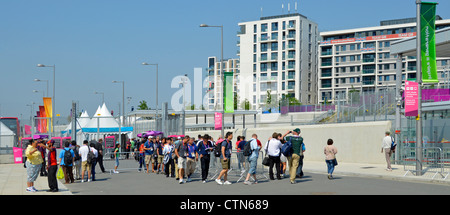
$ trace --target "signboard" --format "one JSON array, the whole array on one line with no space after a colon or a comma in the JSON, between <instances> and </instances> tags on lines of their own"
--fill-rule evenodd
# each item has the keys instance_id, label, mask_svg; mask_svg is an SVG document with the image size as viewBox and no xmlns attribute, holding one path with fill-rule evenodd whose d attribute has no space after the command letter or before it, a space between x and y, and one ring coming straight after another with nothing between
<instances>
[{"instance_id":1,"label":"signboard","mask_svg":"<svg viewBox=\"0 0 450 215\"><path fill-rule=\"evenodd\" d=\"M71 137L62 137L61 144L62 142L62 147L64 147L65 142L69 141L67 142L71 143Z\"/></svg>"},{"instance_id":2,"label":"signboard","mask_svg":"<svg viewBox=\"0 0 450 215\"><path fill-rule=\"evenodd\" d=\"M222 113L218 112L215 112L215 117L214 115L215 123L215 130L221 130L222 128Z\"/></svg>"},{"instance_id":3,"label":"signboard","mask_svg":"<svg viewBox=\"0 0 450 215\"><path fill-rule=\"evenodd\" d=\"M419 86L418 83L410 81L405 81L405 116L417 116L418 114L418 90Z\"/></svg>"},{"instance_id":4,"label":"signboard","mask_svg":"<svg viewBox=\"0 0 450 215\"><path fill-rule=\"evenodd\" d=\"M435 35L435 21L436 3L428 2L422 2L420 6L420 12L421 48L421 57L422 79L423 83L435 83L439 82L437 76L436 56Z\"/></svg>"},{"instance_id":5,"label":"signboard","mask_svg":"<svg viewBox=\"0 0 450 215\"><path fill-rule=\"evenodd\" d=\"M22 149L26 149L29 143L29 141L33 138L29 137L24 137L26 138L22 138L21 143L21 147Z\"/></svg>"},{"instance_id":6,"label":"signboard","mask_svg":"<svg viewBox=\"0 0 450 215\"><path fill-rule=\"evenodd\" d=\"M53 146L58 149L64 148L64 145L61 137L53 137L50 139L55 141L54 142Z\"/></svg>"},{"instance_id":7,"label":"signboard","mask_svg":"<svg viewBox=\"0 0 450 215\"><path fill-rule=\"evenodd\" d=\"M105 137L105 148L114 148L115 146L115 136L109 136Z\"/></svg>"},{"instance_id":8,"label":"signboard","mask_svg":"<svg viewBox=\"0 0 450 215\"><path fill-rule=\"evenodd\" d=\"M14 159L14 163L21 163L23 162L22 158L23 150L22 148L13 147Z\"/></svg>"}]
</instances>

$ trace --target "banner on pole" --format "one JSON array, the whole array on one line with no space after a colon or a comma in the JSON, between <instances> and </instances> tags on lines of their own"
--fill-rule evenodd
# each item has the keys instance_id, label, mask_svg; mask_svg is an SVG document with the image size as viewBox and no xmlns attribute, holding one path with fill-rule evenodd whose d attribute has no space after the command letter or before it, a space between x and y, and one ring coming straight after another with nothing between
<instances>
[{"instance_id":1,"label":"banner on pole","mask_svg":"<svg viewBox=\"0 0 450 215\"><path fill-rule=\"evenodd\" d=\"M222 128L222 113L218 112L215 112L214 118L215 120L215 130L221 130Z\"/></svg>"},{"instance_id":2,"label":"banner on pole","mask_svg":"<svg viewBox=\"0 0 450 215\"><path fill-rule=\"evenodd\" d=\"M423 83L434 83L438 82L436 60L436 56L435 33L435 23L436 3L430 2L422 2L420 6L420 15L421 47L421 57L422 79Z\"/></svg>"},{"instance_id":3,"label":"banner on pole","mask_svg":"<svg viewBox=\"0 0 450 215\"><path fill-rule=\"evenodd\" d=\"M52 115L53 117L52 112L52 98L50 97L43 97L43 101L46 115L47 117L51 117L49 118L51 119L49 124L50 128L49 130L52 132L53 132L53 122Z\"/></svg>"},{"instance_id":4,"label":"banner on pole","mask_svg":"<svg viewBox=\"0 0 450 215\"><path fill-rule=\"evenodd\" d=\"M418 114L418 91L419 87L418 83L410 81L405 81L405 116L417 116Z\"/></svg>"},{"instance_id":5,"label":"banner on pole","mask_svg":"<svg viewBox=\"0 0 450 215\"><path fill-rule=\"evenodd\" d=\"M233 113L234 111L234 102L233 83L233 72L224 72L224 90L223 88L224 96L224 112L229 113Z\"/></svg>"}]
</instances>

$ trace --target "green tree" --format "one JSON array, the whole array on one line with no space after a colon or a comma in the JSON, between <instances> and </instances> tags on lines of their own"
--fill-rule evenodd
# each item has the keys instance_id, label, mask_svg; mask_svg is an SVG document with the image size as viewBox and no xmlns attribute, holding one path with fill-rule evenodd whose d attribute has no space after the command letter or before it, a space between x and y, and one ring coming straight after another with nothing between
<instances>
[{"instance_id":1,"label":"green tree","mask_svg":"<svg viewBox=\"0 0 450 215\"><path fill-rule=\"evenodd\" d=\"M149 108L146 101L145 100L141 100L143 101L140 101L137 109L140 110L149 110L152 108Z\"/></svg>"}]
</instances>

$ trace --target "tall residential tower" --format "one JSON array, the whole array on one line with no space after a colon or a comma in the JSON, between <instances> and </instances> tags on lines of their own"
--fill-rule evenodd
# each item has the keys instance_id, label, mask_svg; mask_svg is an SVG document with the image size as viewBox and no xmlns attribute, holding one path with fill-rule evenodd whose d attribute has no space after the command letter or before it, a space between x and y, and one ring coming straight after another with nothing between
<instances>
[{"instance_id":1,"label":"tall residential tower","mask_svg":"<svg viewBox=\"0 0 450 215\"><path fill-rule=\"evenodd\" d=\"M319 40L318 25L304 16L298 13L275 16L261 17L260 20L239 23L240 30L238 33L239 40L237 45L241 48L238 52L240 59L240 73L239 96L241 102L246 98L250 102L252 109L256 109L263 108L267 98L268 92L270 92L272 99L277 98L283 98L288 95L295 98L303 104L313 104L317 103L317 42Z\"/></svg>"}]
</instances>

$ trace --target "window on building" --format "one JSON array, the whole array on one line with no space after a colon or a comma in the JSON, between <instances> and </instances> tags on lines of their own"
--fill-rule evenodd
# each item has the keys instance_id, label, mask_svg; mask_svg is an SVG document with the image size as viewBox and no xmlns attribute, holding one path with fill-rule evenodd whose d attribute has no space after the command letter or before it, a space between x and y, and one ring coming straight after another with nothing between
<instances>
[{"instance_id":1,"label":"window on building","mask_svg":"<svg viewBox=\"0 0 450 215\"><path fill-rule=\"evenodd\" d=\"M265 24L261 24L261 32L267 32L267 31L268 26L266 22Z\"/></svg>"},{"instance_id":2,"label":"window on building","mask_svg":"<svg viewBox=\"0 0 450 215\"><path fill-rule=\"evenodd\" d=\"M278 22L276 22L272 23L272 24L271 28L272 26L272 31L277 31L278 29Z\"/></svg>"}]
</instances>

